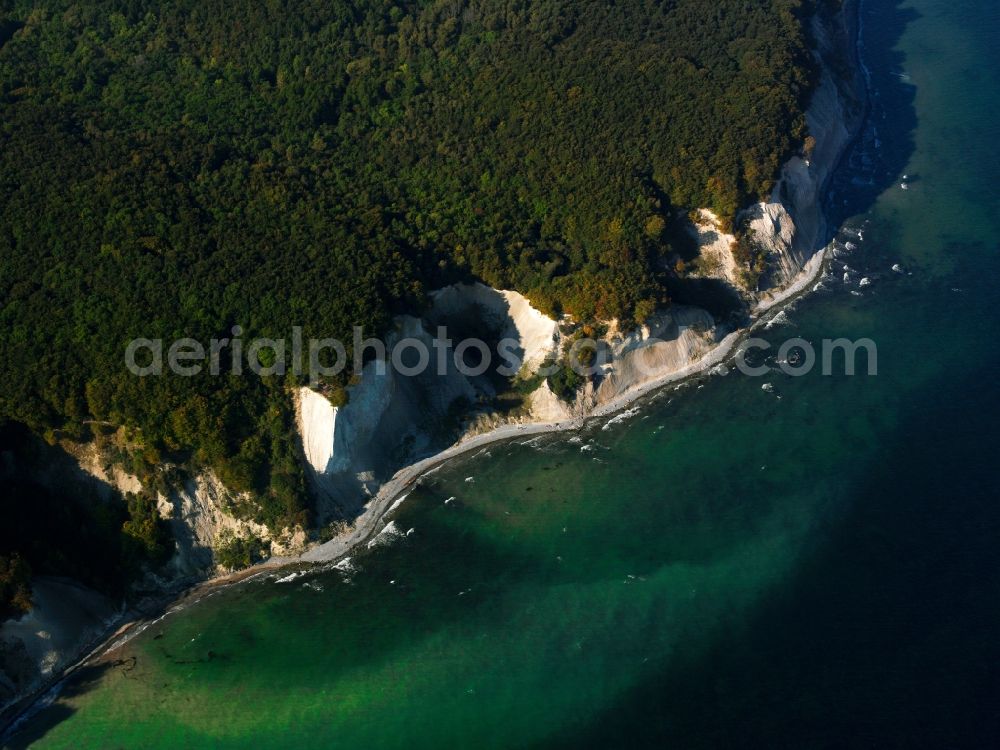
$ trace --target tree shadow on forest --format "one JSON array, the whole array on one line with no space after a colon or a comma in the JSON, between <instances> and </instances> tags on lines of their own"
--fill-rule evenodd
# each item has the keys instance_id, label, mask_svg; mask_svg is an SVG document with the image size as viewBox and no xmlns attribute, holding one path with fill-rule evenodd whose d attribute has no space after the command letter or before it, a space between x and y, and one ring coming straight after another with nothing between
<instances>
[{"instance_id":1,"label":"tree shadow on forest","mask_svg":"<svg viewBox=\"0 0 1000 750\"><path fill-rule=\"evenodd\" d=\"M861 2L861 56L869 75L868 108L863 126L832 176L826 195L824 207L828 230L827 242L834 239L846 220L869 211L882 193L897 186L915 149L915 137L918 121L915 105L916 87L899 74L905 63L905 53L897 48L907 26L921 16L916 10L904 7L902 0L881 3Z\"/></svg>"}]
</instances>

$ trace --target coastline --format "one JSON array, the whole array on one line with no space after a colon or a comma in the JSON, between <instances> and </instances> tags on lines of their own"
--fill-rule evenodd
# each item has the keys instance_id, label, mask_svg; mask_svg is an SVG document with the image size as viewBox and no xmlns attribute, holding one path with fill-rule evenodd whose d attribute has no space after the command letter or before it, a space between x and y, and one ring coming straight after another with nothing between
<instances>
[{"instance_id":1,"label":"coastline","mask_svg":"<svg viewBox=\"0 0 1000 750\"><path fill-rule=\"evenodd\" d=\"M399 505L405 494L420 477L438 468L446 462L475 450L511 439L583 429L589 421L627 410L640 400L663 387L696 378L725 363L734 355L739 344L761 325L765 323L787 305L808 293L810 288L826 269L829 252L829 245L818 251L789 285L773 298L755 308L751 324L729 333L702 357L688 366L636 384L586 415L567 420L521 424L506 424L459 442L440 452L401 469L384 485L358 518L355 528L350 534L315 547L296 557L273 558L248 570L282 567L299 563L327 563L337 561L350 553L356 547L370 540Z\"/></svg>"},{"instance_id":2,"label":"coastline","mask_svg":"<svg viewBox=\"0 0 1000 750\"><path fill-rule=\"evenodd\" d=\"M160 621L226 588L287 567L335 563L378 534L418 480L453 459L497 443L517 438L584 429L588 422L629 409L638 401L668 385L677 384L703 376L731 359L740 343L791 303L808 294L817 280L828 269L832 246L830 242L818 248L792 280L778 292L760 301L752 310L749 324L727 334L699 359L685 367L630 386L627 390L585 415L561 421L503 425L460 441L437 453L401 469L383 485L358 517L350 533L313 547L296 556L274 557L243 570L211 577L185 589L166 592L145 606L127 611L90 642L79 658L30 694L0 711L0 743L13 735L19 725L56 698L64 683L83 667L109 663L129 641ZM851 39L850 54L856 69L863 70L859 47L861 0L847 0L843 10ZM857 138L859 128L854 128L817 193L825 200L832 176ZM869 92L866 86L863 97L866 117ZM821 208L824 235L827 218Z\"/></svg>"},{"instance_id":3,"label":"coastline","mask_svg":"<svg viewBox=\"0 0 1000 750\"><path fill-rule=\"evenodd\" d=\"M83 667L107 664L131 640L162 620L224 589L288 567L337 563L381 532L418 480L451 460L494 444L518 438L578 430L586 427L588 422L627 410L637 402L666 386L698 378L731 359L742 341L791 303L806 295L828 266L830 245L820 249L786 288L754 309L750 324L728 334L701 358L686 367L635 385L585 416L561 421L503 425L460 441L442 451L401 469L383 486L358 517L351 532L309 549L298 556L273 557L245 569L212 577L179 592L166 593L152 605L152 614L135 609L126 612L101 635L93 639L81 657L31 694L19 700L1 713L10 715L0 727L0 741L15 733L18 725L46 706L50 697L56 697L64 682Z\"/></svg>"}]
</instances>

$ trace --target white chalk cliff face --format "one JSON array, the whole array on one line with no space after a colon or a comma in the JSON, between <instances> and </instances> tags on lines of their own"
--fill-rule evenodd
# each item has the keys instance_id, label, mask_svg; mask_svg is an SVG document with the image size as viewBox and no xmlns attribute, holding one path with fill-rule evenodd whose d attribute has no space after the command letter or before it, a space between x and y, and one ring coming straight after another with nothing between
<instances>
[{"instance_id":1,"label":"white chalk cliff face","mask_svg":"<svg viewBox=\"0 0 1000 750\"><path fill-rule=\"evenodd\" d=\"M807 132L816 140L809 157L795 155L785 163L770 197L747 208L737 219L737 223L744 221L756 244L766 250L768 267L759 294L748 294L752 302L767 303L808 266L827 241L823 196L832 174L859 126L864 114L864 85L857 63L846 66L853 72L851 80L839 79L832 71L855 59L852 7L830 18L813 17L812 27L820 76L806 113ZM693 230L706 275L719 279L742 291L731 249L736 243L736 236L719 231L717 217L708 209L699 209L700 218Z\"/></svg>"},{"instance_id":2,"label":"white chalk cliff face","mask_svg":"<svg viewBox=\"0 0 1000 750\"><path fill-rule=\"evenodd\" d=\"M864 116L864 86L857 63L849 66L853 73L852 80L839 80L832 71L837 68L836 60L856 60L851 10L846 10L825 21L818 15L813 18L812 29L817 48L814 54L819 62L820 78L806 113L808 133L816 140L809 158L795 156L786 163L769 201L755 204L745 214L756 241L769 251L772 271L768 286L772 290L787 285L825 244L827 228L823 211L822 198L828 182Z\"/></svg>"},{"instance_id":3,"label":"white chalk cliff face","mask_svg":"<svg viewBox=\"0 0 1000 750\"><path fill-rule=\"evenodd\" d=\"M708 312L700 308L675 305L668 310L656 313L640 328L625 335L619 334L609 338L600 357L602 371L598 384L586 401L591 408L607 403L636 387L661 378L668 374L679 372L701 359L717 343L718 335L714 319Z\"/></svg>"},{"instance_id":4,"label":"white chalk cliff face","mask_svg":"<svg viewBox=\"0 0 1000 750\"><path fill-rule=\"evenodd\" d=\"M736 289L741 288L737 263L733 253L733 246L736 242L735 236L722 231L720 218L710 210L702 208L697 211L698 219L691 229L698 248L701 269L694 275L698 277L719 279Z\"/></svg>"},{"instance_id":5,"label":"white chalk cliff face","mask_svg":"<svg viewBox=\"0 0 1000 750\"><path fill-rule=\"evenodd\" d=\"M306 387L298 390L297 417L307 469L317 499L320 521L357 514L363 503L398 469L447 446L454 440L458 414L474 413L477 402L496 394L489 376L469 376L458 371L450 349L444 359L444 369L439 373L436 352L432 344L438 326L444 326L452 339L475 335L486 341L512 340L513 371L532 372L555 350L558 336L557 323L532 307L526 298L515 292L494 290L480 283L448 286L432 295L433 304L422 320L408 315L397 318L397 329L385 340L388 351L406 338L422 342L431 355L430 366L416 375L401 374L395 367L374 361L365 364L358 384L348 388L348 404L334 409L322 395Z\"/></svg>"},{"instance_id":6,"label":"white chalk cliff face","mask_svg":"<svg viewBox=\"0 0 1000 750\"><path fill-rule=\"evenodd\" d=\"M453 285L432 293L433 307L430 316L434 318L454 319L469 314L477 315L483 326L496 332L500 338L515 339L519 345L516 352L522 365L533 372L553 350L558 328L557 322L531 306L527 298L517 292L496 290L478 283Z\"/></svg>"},{"instance_id":7,"label":"white chalk cliff face","mask_svg":"<svg viewBox=\"0 0 1000 750\"><path fill-rule=\"evenodd\" d=\"M300 432L302 436L304 457L314 471L324 473L331 465L334 454L334 441L338 408L333 406L325 397L309 388L300 388L298 395L297 415Z\"/></svg>"}]
</instances>

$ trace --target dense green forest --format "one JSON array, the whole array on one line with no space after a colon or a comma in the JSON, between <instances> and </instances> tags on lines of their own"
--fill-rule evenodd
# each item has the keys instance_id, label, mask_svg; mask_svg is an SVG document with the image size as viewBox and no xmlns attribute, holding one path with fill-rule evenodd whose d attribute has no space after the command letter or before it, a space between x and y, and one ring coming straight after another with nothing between
<instances>
[{"instance_id":1,"label":"dense green forest","mask_svg":"<svg viewBox=\"0 0 1000 750\"><path fill-rule=\"evenodd\" d=\"M294 446L288 380L249 377L136 378L122 366L125 344L132 338L222 337L237 323L251 336L286 336L295 324L309 336L349 336L355 323L374 334L388 330L394 312L420 310L428 290L461 278L521 290L543 309L588 318L639 320L667 300L664 277L669 244L663 233L672 208L706 206L730 220L741 206L770 190L780 164L805 138L803 114L813 76L803 20L812 9L808 0L189 0L0 1L0 322L5 338L0 366L0 415L53 437L83 438L100 429L128 428L133 468L140 473L166 459L214 467L230 487L259 493L258 519L275 526L308 520L306 493Z\"/></svg>"}]
</instances>

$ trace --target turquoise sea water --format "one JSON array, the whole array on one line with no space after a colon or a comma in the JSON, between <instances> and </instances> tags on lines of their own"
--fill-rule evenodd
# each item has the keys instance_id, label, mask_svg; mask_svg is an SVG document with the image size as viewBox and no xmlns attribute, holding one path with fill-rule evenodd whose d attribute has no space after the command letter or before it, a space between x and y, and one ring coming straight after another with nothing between
<instances>
[{"instance_id":1,"label":"turquoise sea water","mask_svg":"<svg viewBox=\"0 0 1000 750\"><path fill-rule=\"evenodd\" d=\"M451 463L425 479L394 517L399 535L354 556L352 569L317 571L283 584L268 577L230 588L160 622L128 645L125 664L80 675L9 744L64 748L503 747L1000 747L1000 500L997 475L999 293L1000 137L1000 6L983 0L866 0L865 55L876 96L871 127L837 182L830 209L865 240L844 261L859 274L845 286L841 268L764 336L771 340L869 337L878 343L878 376L716 376L659 394L617 425L598 420L583 431L500 445Z\"/></svg>"}]
</instances>

